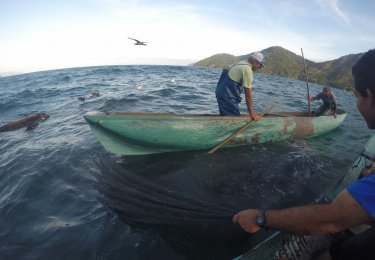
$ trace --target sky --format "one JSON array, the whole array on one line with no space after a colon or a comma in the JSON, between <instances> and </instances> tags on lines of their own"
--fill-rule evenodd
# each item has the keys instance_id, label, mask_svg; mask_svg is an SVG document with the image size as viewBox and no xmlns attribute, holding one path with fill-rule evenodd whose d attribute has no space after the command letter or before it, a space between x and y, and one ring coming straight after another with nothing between
<instances>
[{"instance_id":1,"label":"sky","mask_svg":"<svg viewBox=\"0 0 375 260\"><path fill-rule=\"evenodd\" d=\"M336 59L349 54L363 53L375 47L375 0L257 0L174 0L4 0L0 0L0 76L54 69L90 66L139 64L188 65L218 53L226 53L234 55L243 55L275 46L280 46L300 56L302 47L306 59L318 62ZM147 42L147 46L137 46L128 37L134 38Z\"/></svg>"}]
</instances>

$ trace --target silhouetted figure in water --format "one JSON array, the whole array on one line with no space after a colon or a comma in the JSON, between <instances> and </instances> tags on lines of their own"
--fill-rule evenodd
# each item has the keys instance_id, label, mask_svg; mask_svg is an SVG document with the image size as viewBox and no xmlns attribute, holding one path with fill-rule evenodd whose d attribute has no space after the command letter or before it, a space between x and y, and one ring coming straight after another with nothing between
<instances>
[{"instance_id":1,"label":"silhouetted figure in water","mask_svg":"<svg viewBox=\"0 0 375 260\"><path fill-rule=\"evenodd\" d=\"M128 37L128 39L134 40L135 41L134 45L142 45L146 46L147 44L147 42L140 41L136 39Z\"/></svg>"},{"instance_id":2,"label":"silhouetted figure in water","mask_svg":"<svg viewBox=\"0 0 375 260\"><path fill-rule=\"evenodd\" d=\"M96 91L92 92L90 97L89 98L89 99L99 97L100 95L99 91ZM77 98L81 101L85 101L86 97L82 96Z\"/></svg>"},{"instance_id":3,"label":"silhouetted figure in water","mask_svg":"<svg viewBox=\"0 0 375 260\"><path fill-rule=\"evenodd\" d=\"M94 91L93 93L92 91L90 98L99 97L100 96L99 91Z\"/></svg>"}]
</instances>

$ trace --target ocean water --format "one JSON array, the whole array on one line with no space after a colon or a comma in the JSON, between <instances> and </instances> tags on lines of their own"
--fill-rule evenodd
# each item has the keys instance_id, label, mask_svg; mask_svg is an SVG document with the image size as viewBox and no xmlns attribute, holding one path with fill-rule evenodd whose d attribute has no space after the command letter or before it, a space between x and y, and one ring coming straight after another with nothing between
<instances>
[{"instance_id":1,"label":"ocean water","mask_svg":"<svg viewBox=\"0 0 375 260\"><path fill-rule=\"evenodd\" d=\"M359 154L372 133L356 109L353 93L334 88L339 108L345 109L349 114L341 127L327 134L314 138L234 148L225 148L208 157L204 151L198 151L141 156L117 157L107 153L95 138L82 115L89 111L130 111L184 113L218 113L214 91L221 69L175 66L103 66L46 71L0 78L0 126L33 113L45 112L51 116L32 130L25 132L25 127L0 134L0 259L229 259L243 252L256 235L247 237L240 242L224 232L217 232L231 225L230 221L206 230L193 230L185 225L183 230L170 223L157 213L164 210L162 203L157 207L143 209L160 220L161 225L136 225L126 219L126 214L133 209L124 205L118 212L113 210L101 200L104 191L102 183L109 182L116 186L117 195L126 201L129 189L136 190L142 188L136 180L164 187L180 199L181 207L186 203L180 198L187 198L191 207L197 200L237 210L251 207L280 208L309 203L327 190L345 171L350 164ZM270 76L256 74L253 93L256 112L261 112L275 102L274 111L306 111L307 107L305 82ZM310 95L316 95L323 86L309 83ZM90 98L92 91L100 91L100 97ZM311 109L316 109L321 103L313 101ZM129 198L127 202L137 199L142 204L141 198ZM245 112L246 108L243 100L241 110ZM86 97L85 101L80 101L78 97ZM175 224L179 220L170 218ZM169 230L163 229L166 224Z\"/></svg>"}]
</instances>

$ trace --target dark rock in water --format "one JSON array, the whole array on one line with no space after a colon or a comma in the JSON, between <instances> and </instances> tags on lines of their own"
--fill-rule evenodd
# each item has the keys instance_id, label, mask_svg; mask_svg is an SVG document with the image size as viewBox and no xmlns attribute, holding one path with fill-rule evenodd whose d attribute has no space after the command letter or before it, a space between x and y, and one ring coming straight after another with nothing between
<instances>
[{"instance_id":1,"label":"dark rock in water","mask_svg":"<svg viewBox=\"0 0 375 260\"><path fill-rule=\"evenodd\" d=\"M85 97L79 97L78 99L81 101L85 101Z\"/></svg>"}]
</instances>

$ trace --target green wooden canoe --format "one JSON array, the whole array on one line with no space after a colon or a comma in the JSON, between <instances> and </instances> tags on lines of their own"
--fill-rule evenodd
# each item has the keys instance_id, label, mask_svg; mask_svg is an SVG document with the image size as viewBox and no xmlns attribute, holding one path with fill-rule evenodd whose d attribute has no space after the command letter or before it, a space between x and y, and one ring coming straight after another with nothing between
<instances>
[{"instance_id":1,"label":"green wooden canoe","mask_svg":"<svg viewBox=\"0 0 375 260\"><path fill-rule=\"evenodd\" d=\"M183 115L160 113L107 112L87 112L84 117L88 122L94 134L106 150L117 155L136 155L191 150L211 149L229 137L243 126L250 121L249 116L229 117L214 115L182 114ZM345 111L339 109L336 119L332 116L309 117L307 112L279 112L265 115L260 121L255 122L248 128L225 145L227 146L245 145L299 138L311 137L323 134L337 128L343 122L347 115Z\"/></svg>"}]
</instances>

